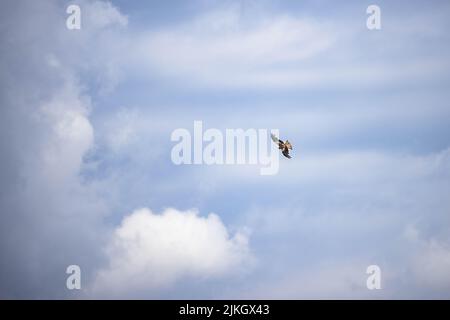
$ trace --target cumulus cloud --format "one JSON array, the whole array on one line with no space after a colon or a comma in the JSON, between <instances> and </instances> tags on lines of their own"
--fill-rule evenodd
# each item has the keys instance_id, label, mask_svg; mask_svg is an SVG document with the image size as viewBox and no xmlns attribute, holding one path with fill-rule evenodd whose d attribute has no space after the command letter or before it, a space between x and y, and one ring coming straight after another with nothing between
<instances>
[{"instance_id":1,"label":"cumulus cloud","mask_svg":"<svg viewBox=\"0 0 450 320\"><path fill-rule=\"evenodd\" d=\"M103 36L112 25L116 25L119 11L106 3L79 1L86 21L83 26L87 32L71 33L65 28L66 7L56 1L39 2L6 2L0 18L8 27L2 29L0 35L3 42L7 43L0 64L1 71L0 146L2 156L5 160L0 168L1 183L0 204L0 259L9 263L0 265L0 296L14 298L43 298L66 297L69 293L64 286L65 268L71 264L79 264L84 270L84 277L88 280L92 267L100 260L100 249L91 243L101 243L106 231L101 219L108 213L107 204L99 197L95 187L84 183L80 175L84 164L84 158L94 145L94 128L89 118L93 107L90 95L81 80L83 72L79 65L97 65L91 72L109 82L102 63L91 60L91 52L86 56L82 49ZM105 16L101 25L89 24L89 14L93 9L98 16ZM109 58L103 61L108 64Z\"/></svg>"},{"instance_id":2,"label":"cumulus cloud","mask_svg":"<svg viewBox=\"0 0 450 320\"><path fill-rule=\"evenodd\" d=\"M32 158L36 163L44 165L39 169L44 170L43 174L47 176L72 177L77 174L81 167L84 155L93 145L94 139L93 132L93 128L88 118L88 114L90 107L90 102L87 97L80 95L77 88L71 83L65 83L67 84L48 101L43 102L36 113L36 120L49 129L48 138L40 151L40 158Z\"/></svg>"},{"instance_id":3,"label":"cumulus cloud","mask_svg":"<svg viewBox=\"0 0 450 320\"><path fill-rule=\"evenodd\" d=\"M218 216L212 213L205 217L200 217L197 211L181 211L174 209L167 209L161 214L156 214L146 208L135 211L124 218L121 224L114 232L113 236L106 249L109 261L108 267L99 271L92 292L100 295L132 293L144 289L149 291L169 286L182 278L191 277L202 279L214 277L220 277L242 271L252 260L248 245L248 236L246 232L237 232L231 235Z\"/></svg>"}]
</instances>

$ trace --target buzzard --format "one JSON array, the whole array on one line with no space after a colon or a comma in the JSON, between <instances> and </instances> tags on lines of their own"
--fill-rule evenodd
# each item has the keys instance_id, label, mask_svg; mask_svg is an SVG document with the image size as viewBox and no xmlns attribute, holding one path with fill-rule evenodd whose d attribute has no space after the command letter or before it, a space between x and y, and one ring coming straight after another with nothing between
<instances>
[{"instance_id":1,"label":"buzzard","mask_svg":"<svg viewBox=\"0 0 450 320\"><path fill-rule=\"evenodd\" d=\"M271 134L271 137L273 141L277 144L278 144L279 149L282 150L282 154L286 157L290 159L291 159L291 156L289 154L289 150L292 150L292 146L290 142L287 140L284 142L276 137L274 134Z\"/></svg>"}]
</instances>

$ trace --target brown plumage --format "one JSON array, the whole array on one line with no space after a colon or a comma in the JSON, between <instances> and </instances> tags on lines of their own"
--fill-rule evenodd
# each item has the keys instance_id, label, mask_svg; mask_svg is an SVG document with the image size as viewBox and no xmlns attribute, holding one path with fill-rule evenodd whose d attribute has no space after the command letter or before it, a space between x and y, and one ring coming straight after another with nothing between
<instances>
[{"instance_id":1,"label":"brown plumage","mask_svg":"<svg viewBox=\"0 0 450 320\"><path fill-rule=\"evenodd\" d=\"M289 150L292 150L292 146L290 142L287 140L284 142L276 137L275 135L271 134L271 137L274 142L278 144L279 149L282 150L282 154L286 157L290 159L291 159L291 156L289 154Z\"/></svg>"}]
</instances>

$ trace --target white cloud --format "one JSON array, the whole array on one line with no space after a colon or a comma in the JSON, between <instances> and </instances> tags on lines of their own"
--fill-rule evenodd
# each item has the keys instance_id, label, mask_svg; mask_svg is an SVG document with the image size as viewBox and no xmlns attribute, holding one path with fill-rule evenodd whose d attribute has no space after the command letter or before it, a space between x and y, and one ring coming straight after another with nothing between
<instances>
[{"instance_id":1,"label":"white cloud","mask_svg":"<svg viewBox=\"0 0 450 320\"><path fill-rule=\"evenodd\" d=\"M88 23L93 27L98 29L105 28L116 25L119 26L126 26L128 23L128 17L124 15L114 6L110 2L104 1L96 1L92 2L89 2L85 4L87 8L86 13L86 18L83 10L83 18L85 17ZM82 7L85 8L84 4Z\"/></svg>"},{"instance_id":2,"label":"white cloud","mask_svg":"<svg viewBox=\"0 0 450 320\"><path fill-rule=\"evenodd\" d=\"M0 296L16 298L62 298L70 294L62 284L65 276L63 271L71 263L82 265L85 279L89 279L94 266L98 263L106 227L101 219L109 210L93 186L85 183L80 177L85 155L94 146L94 129L88 116L92 107L82 75L84 66L93 75L98 76L102 84L109 81L105 65L112 61L102 54L100 58L92 53L83 51L107 36L112 25L120 23L119 12L107 3L84 1L79 2L82 9L82 31L73 32L65 28L65 6L57 1L48 1L40 3L29 2L26 6L18 2L7 4L1 19L9 27L1 34L8 46L1 54L1 101L0 116L2 132L0 142L1 153L5 164L0 169L2 192L0 201L1 221L0 259L11 263L0 266ZM90 14L95 12L97 23L89 24ZM105 53L111 46L104 45ZM4 176L5 171L13 174Z\"/></svg>"},{"instance_id":3,"label":"white cloud","mask_svg":"<svg viewBox=\"0 0 450 320\"><path fill-rule=\"evenodd\" d=\"M279 277L275 281L267 279L258 284L256 288L252 288L247 292L242 292L239 298L260 299L379 299L386 296L386 289L380 290L368 290L366 286L367 275L366 270L370 262L356 259L344 261L328 261L297 271L290 271L288 275ZM382 270L382 285L390 279L390 275Z\"/></svg>"},{"instance_id":4,"label":"white cloud","mask_svg":"<svg viewBox=\"0 0 450 320\"><path fill-rule=\"evenodd\" d=\"M105 138L104 136L105 143L112 151L117 152L123 151L128 146L139 139L140 120L139 115L135 110L126 109L124 108L115 113L104 120L98 125L103 126L100 131L104 132Z\"/></svg>"},{"instance_id":5,"label":"white cloud","mask_svg":"<svg viewBox=\"0 0 450 320\"><path fill-rule=\"evenodd\" d=\"M59 177L59 184L63 178L76 176L80 169L85 153L93 146L94 136L94 130L88 118L90 103L89 99L80 95L77 88L68 82L62 90L56 93L49 101L43 103L36 114L38 121L45 125L49 128L49 137L41 147L39 163L43 166L40 168L47 177ZM38 160L34 157L34 163Z\"/></svg>"},{"instance_id":6,"label":"white cloud","mask_svg":"<svg viewBox=\"0 0 450 320\"><path fill-rule=\"evenodd\" d=\"M308 19L299 19L286 15L262 18L252 18L250 24L237 7L232 7L227 9L209 12L177 27L148 33L138 36L132 44L137 61L146 64L165 75L171 75L182 79L189 78L189 84L196 83L208 86L252 86L256 85L267 86L285 86L292 80L298 81L305 77L305 81L314 76L310 71L292 73L291 68L293 63L306 60L330 48L335 40L336 34L328 24Z\"/></svg>"},{"instance_id":7,"label":"white cloud","mask_svg":"<svg viewBox=\"0 0 450 320\"><path fill-rule=\"evenodd\" d=\"M322 20L300 17L290 14L260 14L248 15L237 5L204 13L178 25L136 35L128 44L129 56L136 69L142 69L153 76L156 74L180 81L184 87L189 86L229 88L271 88L278 89L311 88L332 86L336 88L349 87L367 87L373 85L397 85L409 82L446 76L450 66L444 55L431 58L416 48L417 54L411 57L399 56L399 47L412 44L405 35L399 36L398 32L371 34L365 29L361 30L348 28L348 19ZM426 41L435 37L435 27L423 32L421 41ZM393 30L401 29L394 25L390 25ZM437 24L441 25L443 20L441 16ZM420 20L416 15L412 20Z\"/></svg>"},{"instance_id":8,"label":"white cloud","mask_svg":"<svg viewBox=\"0 0 450 320\"><path fill-rule=\"evenodd\" d=\"M183 278L195 277L199 279L222 276L240 271L248 263L252 261L248 245L248 237L245 232L237 232L232 237L217 215L212 213L205 217L200 217L196 211L179 211L175 209L167 209L161 214L156 214L145 208L135 211L123 219L122 224L116 229L107 249L107 255L109 259L109 266L99 272L93 287L93 294L108 295L116 293L134 292L145 289L149 291L167 287Z\"/></svg>"},{"instance_id":9,"label":"white cloud","mask_svg":"<svg viewBox=\"0 0 450 320\"><path fill-rule=\"evenodd\" d=\"M450 288L450 245L433 239L424 243L423 247L413 259L413 270L416 278L420 286L424 288L430 288L435 290L448 289Z\"/></svg>"},{"instance_id":10,"label":"white cloud","mask_svg":"<svg viewBox=\"0 0 450 320\"><path fill-rule=\"evenodd\" d=\"M448 237L448 229L444 231L447 237L443 237L436 234L430 237L426 237L420 230L417 225L409 225L405 228L403 236L407 241L408 245L415 248L415 250L411 250L408 265L410 266L411 274L410 280L412 280L425 291L430 289L435 292L442 290L450 289L450 243Z\"/></svg>"}]
</instances>

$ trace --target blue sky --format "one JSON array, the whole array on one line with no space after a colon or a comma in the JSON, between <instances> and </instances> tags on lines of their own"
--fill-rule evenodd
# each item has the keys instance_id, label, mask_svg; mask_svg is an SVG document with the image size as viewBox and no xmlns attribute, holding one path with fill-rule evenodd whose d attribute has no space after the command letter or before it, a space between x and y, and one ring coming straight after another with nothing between
<instances>
[{"instance_id":1,"label":"blue sky","mask_svg":"<svg viewBox=\"0 0 450 320\"><path fill-rule=\"evenodd\" d=\"M2 153L0 207L0 296L11 298L326 298L449 298L450 292L450 148L450 114L448 86L450 76L448 23L449 5L442 1L374 1L381 9L381 30L369 31L366 26L368 1L248 1L110 1L79 1L10 1L2 4L0 30L2 46L0 53L1 110L0 147ZM193 130L193 121L202 120L205 128L277 129L294 144L293 160L281 159L278 175L260 176L258 166L173 165L171 133L178 128ZM65 287L67 265L78 264L82 271L82 290L70 291ZM68 30L65 26L67 5L74 3L81 7L81 30ZM382 270L382 290L366 289L366 268L375 263Z\"/></svg>"}]
</instances>

